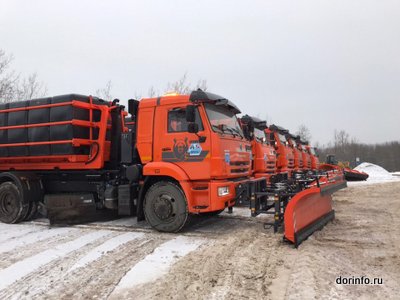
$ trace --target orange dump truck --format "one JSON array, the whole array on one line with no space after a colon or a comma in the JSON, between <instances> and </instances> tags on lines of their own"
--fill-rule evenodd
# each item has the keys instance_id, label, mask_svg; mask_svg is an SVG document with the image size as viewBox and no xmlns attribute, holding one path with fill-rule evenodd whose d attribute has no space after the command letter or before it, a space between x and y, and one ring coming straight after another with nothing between
<instances>
[{"instance_id":1,"label":"orange dump truck","mask_svg":"<svg viewBox=\"0 0 400 300\"><path fill-rule=\"evenodd\" d=\"M287 179L291 177L294 170L294 152L287 140L286 136L289 132L288 130L276 125L272 125L268 128L270 132L269 140L271 144L275 147L277 159L276 157L276 164L277 172Z\"/></svg>"},{"instance_id":2,"label":"orange dump truck","mask_svg":"<svg viewBox=\"0 0 400 300\"><path fill-rule=\"evenodd\" d=\"M307 144L306 147L306 151L309 153L311 162L311 170L315 171L319 169L319 164L320 164L318 155L317 150L315 147L311 147L311 146Z\"/></svg>"},{"instance_id":3,"label":"orange dump truck","mask_svg":"<svg viewBox=\"0 0 400 300\"><path fill-rule=\"evenodd\" d=\"M292 149L294 157L294 170L293 168L294 173L302 173L304 170L304 164L301 146L299 145L298 141L298 137L290 133L285 135L287 141Z\"/></svg>"},{"instance_id":4,"label":"orange dump truck","mask_svg":"<svg viewBox=\"0 0 400 300\"><path fill-rule=\"evenodd\" d=\"M266 132L267 126L266 121L263 121L255 117L252 117L248 115L244 115L240 120L242 127L245 136L251 143L253 162L252 166L253 174L256 178L265 177L269 181L271 177L276 175L276 153L274 147L270 143Z\"/></svg>"},{"instance_id":5,"label":"orange dump truck","mask_svg":"<svg viewBox=\"0 0 400 300\"><path fill-rule=\"evenodd\" d=\"M117 101L107 102L93 97L74 94L6 104L0 106L0 211L0 220L7 223L14 223L31 218L38 208L53 222L80 222L105 211L111 211L119 215L137 215L139 220L145 218L156 230L172 232L180 230L187 222L191 215L209 212L219 212L235 204L236 195L238 183L244 190L251 171L250 144L244 137L236 116L240 112L235 105L223 97L201 91L195 91L190 95L169 96L140 100L130 100L128 113ZM129 126L124 123L129 111L132 118Z\"/></svg>"}]
</instances>

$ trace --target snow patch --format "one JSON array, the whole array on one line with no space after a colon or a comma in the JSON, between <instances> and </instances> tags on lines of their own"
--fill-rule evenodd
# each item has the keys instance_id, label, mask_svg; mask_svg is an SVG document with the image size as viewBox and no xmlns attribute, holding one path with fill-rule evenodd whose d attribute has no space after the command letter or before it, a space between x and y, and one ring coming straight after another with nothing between
<instances>
[{"instance_id":1,"label":"snow patch","mask_svg":"<svg viewBox=\"0 0 400 300\"><path fill-rule=\"evenodd\" d=\"M55 260L63 257L74 251L79 249L99 239L112 233L111 231L97 231L89 233L69 242L62 244L20 261L0 271L0 290L4 289L15 282L20 279L43 266Z\"/></svg>"},{"instance_id":2,"label":"snow patch","mask_svg":"<svg viewBox=\"0 0 400 300\"><path fill-rule=\"evenodd\" d=\"M113 293L114 295L119 293L125 289L131 288L137 285L153 281L158 278L167 273L171 265L177 261L182 257L193 251L203 244L204 240L182 236L180 236L164 243L155 249L154 252L148 255L134 266L120 281Z\"/></svg>"},{"instance_id":3,"label":"snow patch","mask_svg":"<svg viewBox=\"0 0 400 300\"><path fill-rule=\"evenodd\" d=\"M50 238L68 233L77 230L70 228L61 228L47 229L43 228L46 229L36 232L32 232L25 236L19 237L12 239L0 244L0 253L7 252L17 248L32 244L36 242L42 241Z\"/></svg>"},{"instance_id":4,"label":"snow patch","mask_svg":"<svg viewBox=\"0 0 400 300\"><path fill-rule=\"evenodd\" d=\"M112 251L120 246L133 240L138 239L144 236L144 233L140 233L128 232L129 233L122 234L108 240L88 253L70 268L69 272L88 265L90 263L97 260L102 256L107 253Z\"/></svg>"},{"instance_id":5,"label":"snow patch","mask_svg":"<svg viewBox=\"0 0 400 300\"><path fill-rule=\"evenodd\" d=\"M35 232L43 230L44 228L40 226L35 227L29 226L25 226L18 224L0 224L0 242L3 242L9 239L19 237L32 232Z\"/></svg>"}]
</instances>

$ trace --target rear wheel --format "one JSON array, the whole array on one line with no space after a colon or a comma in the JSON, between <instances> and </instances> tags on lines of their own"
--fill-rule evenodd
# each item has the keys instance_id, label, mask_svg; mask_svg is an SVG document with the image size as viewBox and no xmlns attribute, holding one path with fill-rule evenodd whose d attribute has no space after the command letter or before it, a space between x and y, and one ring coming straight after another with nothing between
<instances>
[{"instance_id":1,"label":"rear wheel","mask_svg":"<svg viewBox=\"0 0 400 300\"><path fill-rule=\"evenodd\" d=\"M0 221L6 223L16 223L22 220L27 214L28 208L29 210L29 205L25 205L22 200L22 196L20 191L14 183L10 182L5 182L0 185Z\"/></svg>"},{"instance_id":2,"label":"rear wheel","mask_svg":"<svg viewBox=\"0 0 400 300\"><path fill-rule=\"evenodd\" d=\"M160 181L150 187L146 194L144 204L144 211L147 222L154 228L159 231L168 232L176 232L183 228L187 221L189 216L186 198L183 192L179 186L169 181Z\"/></svg>"}]
</instances>

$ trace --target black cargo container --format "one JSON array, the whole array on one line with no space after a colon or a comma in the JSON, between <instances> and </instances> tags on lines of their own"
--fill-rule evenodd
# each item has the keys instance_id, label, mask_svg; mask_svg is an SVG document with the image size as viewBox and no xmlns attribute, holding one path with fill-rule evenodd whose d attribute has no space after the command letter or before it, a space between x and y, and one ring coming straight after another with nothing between
<instances>
[{"instance_id":1,"label":"black cargo container","mask_svg":"<svg viewBox=\"0 0 400 300\"><path fill-rule=\"evenodd\" d=\"M75 138L82 139L89 139L91 131L93 139L98 139L98 129L94 129L70 124L62 124L64 125L44 126L37 126L29 128L23 128L0 130L0 144L53 141L70 140ZM69 104L61 106L38 108L5 113L0 113L0 126L6 126L47 123L76 120L90 121L90 109L78 108ZM70 155L89 154L90 150L90 146L73 147L69 142L64 144L44 145L17 146L0 148L0 157L40 156L55 155ZM74 94L70 94L55 97L36 99L5 104L0 104L0 110L15 108L31 107L70 102L74 100L86 103L90 103L90 98L86 96ZM92 120L96 122L100 121L101 113L97 110L93 110L92 115ZM109 105L109 103L94 97L93 103L100 105Z\"/></svg>"}]
</instances>

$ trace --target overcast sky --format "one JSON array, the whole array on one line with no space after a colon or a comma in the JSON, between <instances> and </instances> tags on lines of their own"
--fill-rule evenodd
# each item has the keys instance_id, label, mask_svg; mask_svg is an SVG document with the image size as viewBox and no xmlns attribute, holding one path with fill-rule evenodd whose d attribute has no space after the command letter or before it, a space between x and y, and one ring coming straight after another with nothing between
<instances>
[{"instance_id":1,"label":"overcast sky","mask_svg":"<svg viewBox=\"0 0 400 300\"><path fill-rule=\"evenodd\" d=\"M400 140L400 1L340 0L275 1L191 0L104 1L96 0L40 1L0 0L0 48L14 55L13 68L24 74L35 72L47 84L49 95L69 93L90 94L112 80L112 95L121 99L131 98L138 94L145 95L151 85L163 91L168 82L176 81L187 71L190 82L207 79L209 91L222 95L235 102L242 112L258 116L295 131L301 122L311 129L313 142L325 143L332 140L334 129L344 129L359 141L369 143Z\"/></svg>"}]
</instances>

